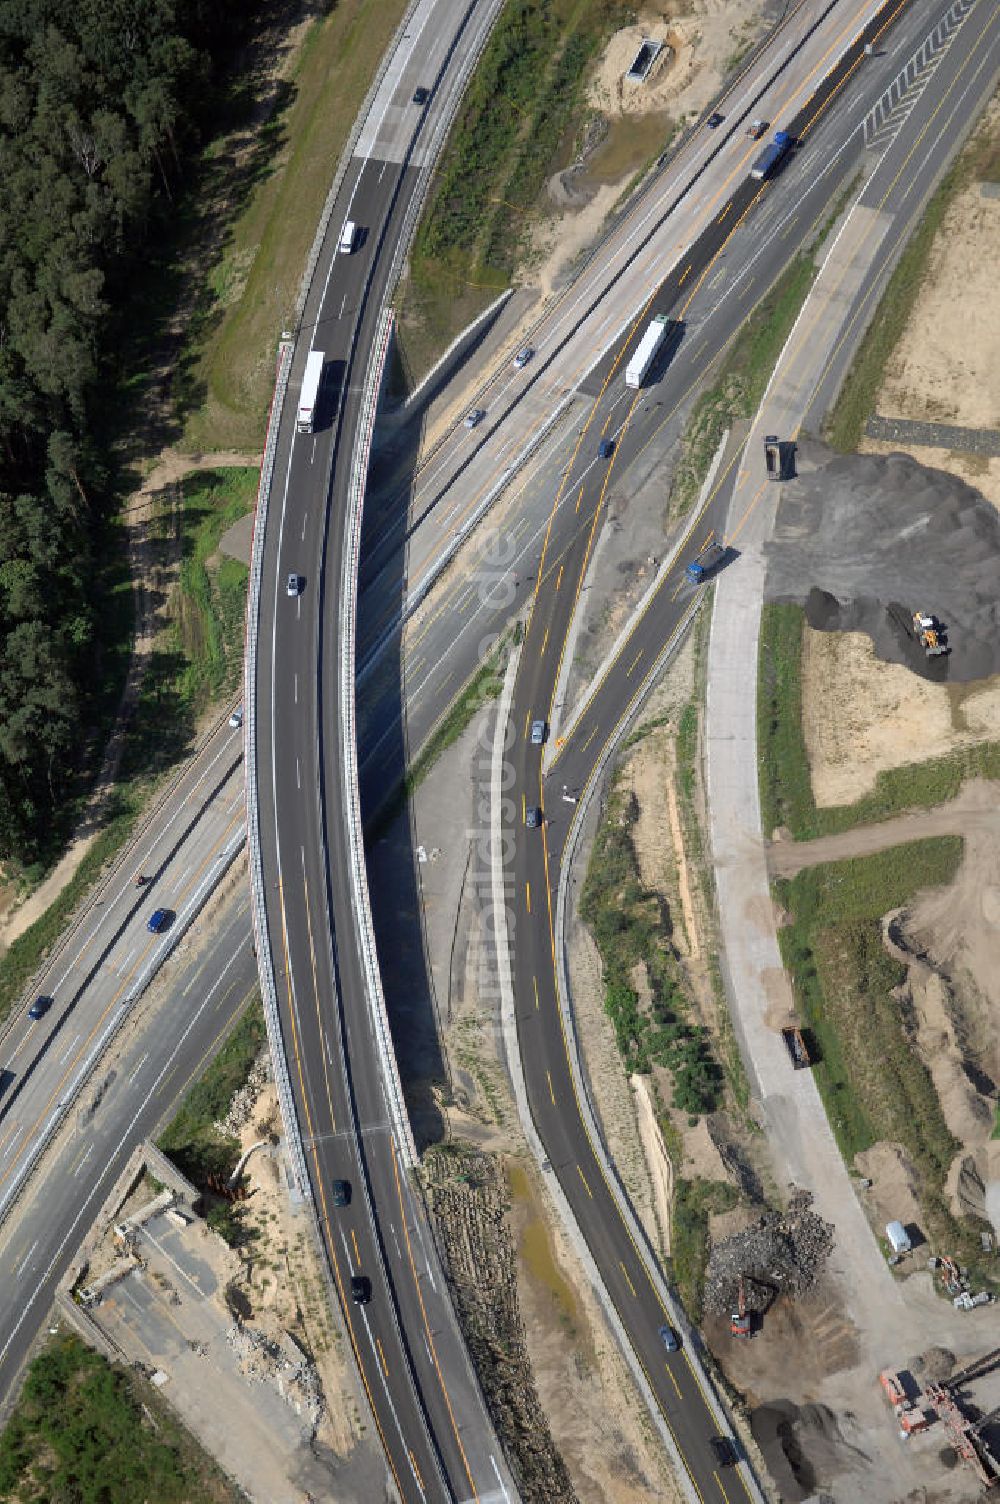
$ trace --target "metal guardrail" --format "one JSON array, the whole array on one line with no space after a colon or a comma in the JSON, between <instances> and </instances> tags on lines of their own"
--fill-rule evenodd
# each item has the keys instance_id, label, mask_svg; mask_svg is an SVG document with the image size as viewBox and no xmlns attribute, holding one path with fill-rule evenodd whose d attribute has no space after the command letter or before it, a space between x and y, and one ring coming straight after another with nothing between
<instances>
[{"instance_id":1,"label":"metal guardrail","mask_svg":"<svg viewBox=\"0 0 1000 1504\"><path fill-rule=\"evenodd\" d=\"M255 751L257 716L256 700L258 628L265 531L280 421L292 362L293 344L285 339L279 347L276 381L269 417L253 532L248 597L245 664L245 779L251 900L261 992L275 1081L288 1151L298 1188L305 1199L311 1199L299 1121L295 1108L279 1015L273 961L267 928L260 840Z\"/></svg>"},{"instance_id":2,"label":"metal guardrail","mask_svg":"<svg viewBox=\"0 0 1000 1504\"><path fill-rule=\"evenodd\" d=\"M676 652L706 595L702 593L694 599L644 680L603 751L576 808L561 862L555 917L558 1000L576 1098L588 1136L629 1236L665 1309L669 1311L674 1324L687 1333L685 1347L705 1402L721 1433L729 1434L730 1422L702 1362L700 1345L674 1300L646 1234L619 1179L615 1165L602 1136L583 1068L568 976L566 926L569 876L591 801L600 787L605 769L671 656ZM742 1461L739 1470L749 1498L756 1504L765 1504L765 1498L748 1462Z\"/></svg>"},{"instance_id":3,"label":"metal guardrail","mask_svg":"<svg viewBox=\"0 0 1000 1504\"><path fill-rule=\"evenodd\" d=\"M378 961L366 871L358 773L355 672L357 587L364 498L375 417L393 323L392 309L383 306L368 363L357 439L352 456L349 486L349 510L339 598L339 655L338 692L344 733L340 765L344 808L346 813L353 916L366 983L366 997L380 1059L382 1084L401 1155L409 1168L418 1162L390 1030Z\"/></svg>"}]
</instances>

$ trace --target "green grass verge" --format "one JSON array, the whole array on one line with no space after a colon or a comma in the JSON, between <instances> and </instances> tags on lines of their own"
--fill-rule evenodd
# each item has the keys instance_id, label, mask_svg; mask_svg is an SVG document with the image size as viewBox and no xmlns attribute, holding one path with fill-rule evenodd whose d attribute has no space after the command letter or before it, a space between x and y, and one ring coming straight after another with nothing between
<instances>
[{"instance_id":1,"label":"green grass verge","mask_svg":"<svg viewBox=\"0 0 1000 1504\"><path fill-rule=\"evenodd\" d=\"M127 787L116 791L102 829L72 877L59 895L34 924L12 942L9 948L0 958L0 1024L5 1019L50 950L58 940L79 902L128 838L140 810L141 801L137 787Z\"/></svg>"},{"instance_id":2,"label":"green grass verge","mask_svg":"<svg viewBox=\"0 0 1000 1504\"><path fill-rule=\"evenodd\" d=\"M183 507L177 512L163 513L164 532L180 528L181 563L179 589L172 593L168 607L169 629L161 634L151 655L137 710L132 719L122 776L164 772L189 750L197 719L219 697L236 689L241 675L248 571L243 564L218 553L219 540L228 527L254 507L258 478L256 469L229 468L196 472L183 481ZM168 546L171 555L176 546L175 539Z\"/></svg>"},{"instance_id":3,"label":"green grass verge","mask_svg":"<svg viewBox=\"0 0 1000 1504\"><path fill-rule=\"evenodd\" d=\"M947 1127L931 1077L911 1043L905 1005L893 991L905 980L906 968L889 955L882 942L881 917L909 901L918 890L951 882L962 858L963 842L954 836L903 844L869 858L817 866L776 884L776 896L790 920L778 930L782 957L792 980L803 1023L811 1037L815 1079L841 1152L850 1167L855 1155L881 1140L902 1144L918 1176L920 1201L929 1237L938 1250L960 1250L965 1261L978 1249L978 1233L951 1216L944 1190L945 1178L959 1146Z\"/></svg>"},{"instance_id":4,"label":"green grass verge","mask_svg":"<svg viewBox=\"0 0 1000 1504\"><path fill-rule=\"evenodd\" d=\"M931 199L920 222L900 258L855 357L837 401L826 422L824 436L833 449L846 453L858 449L868 418L873 414L888 360L904 332L919 299L928 271L934 240L955 198L975 181L1000 182L1000 135L987 124L974 136Z\"/></svg>"},{"instance_id":5,"label":"green grass verge","mask_svg":"<svg viewBox=\"0 0 1000 1504\"><path fill-rule=\"evenodd\" d=\"M806 840L887 819L908 809L933 807L957 796L968 778L1000 779L1000 743L982 742L941 757L879 772L873 791L852 805L817 808L813 796L810 771L802 730L801 661L805 616L801 606L769 603L763 608L758 669L758 755L762 824L766 837L781 825L796 839Z\"/></svg>"},{"instance_id":6,"label":"green grass verge","mask_svg":"<svg viewBox=\"0 0 1000 1504\"><path fill-rule=\"evenodd\" d=\"M234 1168L240 1152L238 1141L219 1132L216 1123L225 1116L236 1092L246 1083L251 1069L266 1044L266 1031L259 993L255 993L254 1000L241 1015L222 1047L184 1097L174 1117L157 1138L158 1146L194 1184L202 1186L209 1175L228 1175Z\"/></svg>"},{"instance_id":7,"label":"green grass verge","mask_svg":"<svg viewBox=\"0 0 1000 1504\"><path fill-rule=\"evenodd\" d=\"M267 124L267 150L251 174L242 173L238 187L245 193L245 206L235 219L221 258L210 273L198 317L193 321L184 361L187 416L184 442L193 450L260 447L273 383L276 339L291 318L300 281L334 173L361 104L405 9L406 0L339 0L311 23L303 47L283 88L284 103Z\"/></svg>"},{"instance_id":8,"label":"green grass verge","mask_svg":"<svg viewBox=\"0 0 1000 1504\"><path fill-rule=\"evenodd\" d=\"M667 903L643 886L631 833L639 812L635 796L615 786L609 795L605 814L596 836L580 901L580 915L591 931L601 957L605 1009L614 1027L618 1048L627 1071L650 1072L655 1064L669 1069L672 1081L672 1106L695 1115L714 1110L721 1100L722 1074L712 1054L707 1030L691 1021L680 967L671 943L672 921ZM633 979L634 968L644 963L651 993L650 1010L643 1010Z\"/></svg>"},{"instance_id":9,"label":"green grass verge","mask_svg":"<svg viewBox=\"0 0 1000 1504\"><path fill-rule=\"evenodd\" d=\"M402 353L410 377L418 378L466 324L508 285L514 268L524 256L545 182L561 155L570 160L572 141L585 115L584 84L587 70L608 37L632 17L619 0L508 0L479 62L441 160L411 256L409 280L400 301Z\"/></svg>"},{"instance_id":10,"label":"green grass verge","mask_svg":"<svg viewBox=\"0 0 1000 1504\"><path fill-rule=\"evenodd\" d=\"M813 282L816 269L812 255L801 254L793 260L744 325L731 346L714 384L699 397L687 422L670 490L669 509L671 516L681 516L693 507L724 433L736 420L750 418L758 407L775 364Z\"/></svg>"},{"instance_id":11,"label":"green grass verge","mask_svg":"<svg viewBox=\"0 0 1000 1504\"><path fill-rule=\"evenodd\" d=\"M136 1373L110 1364L74 1335L63 1334L52 1340L30 1365L20 1399L0 1438L0 1496L27 1504L98 1504L147 1504L235 1504L242 1495L179 1422L156 1389Z\"/></svg>"},{"instance_id":12,"label":"green grass verge","mask_svg":"<svg viewBox=\"0 0 1000 1504\"><path fill-rule=\"evenodd\" d=\"M709 1234L709 1216L731 1210L738 1202L738 1192L731 1183L679 1177L675 1183L671 1227L670 1269L686 1312L694 1325L700 1325L703 1313L704 1276L710 1249Z\"/></svg>"}]
</instances>

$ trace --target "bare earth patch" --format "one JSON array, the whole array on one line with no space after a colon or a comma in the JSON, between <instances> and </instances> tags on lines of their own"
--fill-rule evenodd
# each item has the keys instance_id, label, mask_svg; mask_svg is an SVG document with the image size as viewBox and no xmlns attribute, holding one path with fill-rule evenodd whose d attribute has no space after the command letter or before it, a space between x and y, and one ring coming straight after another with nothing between
<instances>
[{"instance_id":1,"label":"bare earth patch","mask_svg":"<svg viewBox=\"0 0 1000 1504\"><path fill-rule=\"evenodd\" d=\"M716 95L732 60L763 32L761 0L694 0L684 14L672 18L656 8L640 11L635 24L621 29L610 40L587 86L590 111L604 116L610 128L602 144L581 164L555 174L549 185L549 198L555 212L538 227L534 259L519 279L526 285L540 287L545 297L551 293L574 259L598 237L605 221L636 172L666 147L675 127L699 115ZM667 43L643 83L625 83L625 77L645 37ZM655 117L645 131L640 123L644 117Z\"/></svg>"},{"instance_id":2,"label":"bare earth patch","mask_svg":"<svg viewBox=\"0 0 1000 1504\"><path fill-rule=\"evenodd\" d=\"M872 790L880 771L923 761L1000 735L1000 681L994 679L968 685L937 685L918 677L903 666L876 660L871 640L866 634L818 632L806 625L803 637L802 676L803 731L811 770L814 799L819 807L851 804Z\"/></svg>"},{"instance_id":3,"label":"bare earth patch","mask_svg":"<svg viewBox=\"0 0 1000 1504\"><path fill-rule=\"evenodd\" d=\"M946 220L936 236L915 311L889 362L877 408L880 414L984 428L1000 428L1000 388L995 375L1000 369L1000 298L997 287L995 249L1000 237L1000 198L984 197L979 183L972 183L951 202ZM995 101L984 114L984 127L995 134L1000 130L1000 102ZM966 310L968 317L955 317L956 309Z\"/></svg>"}]
</instances>

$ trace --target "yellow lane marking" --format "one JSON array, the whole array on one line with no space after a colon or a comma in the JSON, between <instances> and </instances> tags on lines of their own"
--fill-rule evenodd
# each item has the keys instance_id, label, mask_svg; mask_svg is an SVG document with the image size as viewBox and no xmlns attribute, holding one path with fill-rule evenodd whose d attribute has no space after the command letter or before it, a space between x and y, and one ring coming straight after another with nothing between
<instances>
[{"instance_id":1,"label":"yellow lane marking","mask_svg":"<svg viewBox=\"0 0 1000 1504\"><path fill-rule=\"evenodd\" d=\"M547 1069L546 1073L552 1105L556 1105L556 1101L554 1093L554 1089L551 1074Z\"/></svg>"},{"instance_id":2,"label":"yellow lane marking","mask_svg":"<svg viewBox=\"0 0 1000 1504\"><path fill-rule=\"evenodd\" d=\"M638 664L643 655L644 650L640 649L626 671L626 677L630 677L633 671Z\"/></svg>"},{"instance_id":3,"label":"yellow lane marking","mask_svg":"<svg viewBox=\"0 0 1000 1504\"><path fill-rule=\"evenodd\" d=\"M578 513L583 498L585 487L585 482L580 486L580 490L575 507L575 512Z\"/></svg>"},{"instance_id":4,"label":"yellow lane marking","mask_svg":"<svg viewBox=\"0 0 1000 1504\"><path fill-rule=\"evenodd\" d=\"M564 569L564 565L560 563L555 586L555 590L558 591L561 585Z\"/></svg>"},{"instance_id":5,"label":"yellow lane marking","mask_svg":"<svg viewBox=\"0 0 1000 1504\"><path fill-rule=\"evenodd\" d=\"M633 1298L637 1298L636 1290L630 1277L624 1262L619 1261L619 1265Z\"/></svg>"},{"instance_id":6,"label":"yellow lane marking","mask_svg":"<svg viewBox=\"0 0 1000 1504\"><path fill-rule=\"evenodd\" d=\"M526 904L528 913L531 914L531 891L530 882L526 882L525 886L526 890Z\"/></svg>"},{"instance_id":7,"label":"yellow lane marking","mask_svg":"<svg viewBox=\"0 0 1000 1504\"><path fill-rule=\"evenodd\" d=\"M682 287L690 274L693 266L689 263L681 275L678 280L678 288Z\"/></svg>"},{"instance_id":8,"label":"yellow lane marking","mask_svg":"<svg viewBox=\"0 0 1000 1504\"><path fill-rule=\"evenodd\" d=\"M678 1399L682 1400L683 1396L672 1369L668 1366L666 1366L666 1371L674 1387L678 1397Z\"/></svg>"},{"instance_id":9,"label":"yellow lane marking","mask_svg":"<svg viewBox=\"0 0 1000 1504\"><path fill-rule=\"evenodd\" d=\"M535 1008L539 1009L539 997L537 977L533 976L532 980L533 984L535 1004Z\"/></svg>"},{"instance_id":10,"label":"yellow lane marking","mask_svg":"<svg viewBox=\"0 0 1000 1504\"><path fill-rule=\"evenodd\" d=\"M389 1374L389 1371L382 1344L380 1339L376 1336L376 1345L383 1372L387 1378ZM412 1460L412 1452L411 1457Z\"/></svg>"},{"instance_id":11,"label":"yellow lane marking","mask_svg":"<svg viewBox=\"0 0 1000 1504\"><path fill-rule=\"evenodd\" d=\"M352 1227L351 1232L351 1239L354 1252L355 1262L358 1269L360 1269L361 1263L361 1258L355 1231Z\"/></svg>"},{"instance_id":12,"label":"yellow lane marking","mask_svg":"<svg viewBox=\"0 0 1000 1504\"><path fill-rule=\"evenodd\" d=\"M593 1200L593 1193L585 1176L581 1167L577 1165L578 1174L586 1190L589 1197Z\"/></svg>"},{"instance_id":13,"label":"yellow lane marking","mask_svg":"<svg viewBox=\"0 0 1000 1504\"><path fill-rule=\"evenodd\" d=\"M544 656L549 636L549 628L547 625L544 635L541 649L540 656Z\"/></svg>"},{"instance_id":14,"label":"yellow lane marking","mask_svg":"<svg viewBox=\"0 0 1000 1504\"><path fill-rule=\"evenodd\" d=\"M480 1500L470 1468L435 1347L433 1334L429 1321L420 1284L414 1262L411 1242L403 1199L394 1140L390 1137L393 1170L408 1256L423 1320L427 1342L445 1401L453 1431L472 1492L473 1499Z\"/></svg>"}]
</instances>

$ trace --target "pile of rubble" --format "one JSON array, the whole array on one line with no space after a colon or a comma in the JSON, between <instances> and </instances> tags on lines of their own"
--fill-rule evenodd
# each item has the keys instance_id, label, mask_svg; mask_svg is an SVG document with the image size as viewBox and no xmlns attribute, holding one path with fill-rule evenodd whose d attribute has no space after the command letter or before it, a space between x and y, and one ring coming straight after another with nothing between
<instances>
[{"instance_id":1,"label":"pile of rubble","mask_svg":"<svg viewBox=\"0 0 1000 1504\"><path fill-rule=\"evenodd\" d=\"M451 1143L446 1150L424 1156L424 1169L427 1198L462 1331L489 1410L513 1472L524 1504L577 1504L572 1485L541 1408L528 1354L517 1294L515 1253L507 1219L507 1193L503 1174L497 1157Z\"/></svg>"},{"instance_id":2,"label":"pile of rubble","mask_svg":"<svg viewBox=\"0 0 1000 1504\"><path fill-rule=\"evenodd\" d=\"M811 1210L811 1195L797 1191L784 1213L766 1211L753 1225L713 1246L706 1269L704 1300L706 1311L728 1316L736 1307L742 1277L747 1310L762 1314L780 1292L795 1296L805 1294L821 1276L832 1247L834 1229Z\"/></svg>"},{"instance_id":3,"label":"pile of rubble","mask_svg":"<svg viewBox=\"0 0 1000 1504\"><path fill-rule=\"evenodd\" d=\"M272 1077L272 1070L268 1047L266 1045L251 1069L244 1085L234 1094L227 1115L214 1126L225 1136L238 1139L242 1130L252 1121L258 1098Z\"/></svg>"},{"instance_id":4,"label":"pile of rubble","mask_svg":"<svg viewBox=\"0 0 1000 1504\"><path fill-rule=\"evenodd\" d=\"M289 1335L282 1331L276 1338L255 1327L237 1323L227 1329L226 1337L237 1356L242 1374L251 1383L269 1382L298 1415L314 1430L325 1409L322 1389L315 1366Z\"/></svg>"}]
</instances>

